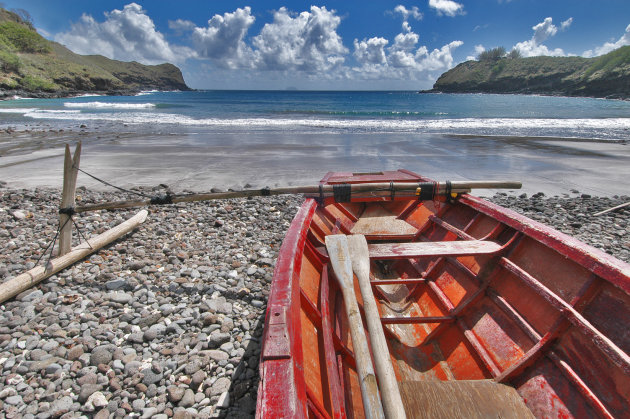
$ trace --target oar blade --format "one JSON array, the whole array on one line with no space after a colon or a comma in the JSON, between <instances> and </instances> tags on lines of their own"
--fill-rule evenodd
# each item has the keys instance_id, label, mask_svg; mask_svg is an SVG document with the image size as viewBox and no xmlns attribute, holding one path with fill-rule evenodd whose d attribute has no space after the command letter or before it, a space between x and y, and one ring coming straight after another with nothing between
<instances>
[{"instance_id":1,"label":"oar blade","mask_svg":"<svg viewBox=\"0 0 630 419\"><path fill-rule=\"evenodd\" d=\"M348 247L351 258L352 268L357 277L363 276L364 277L369 277L370 263L368 246L364 235L356 234L347 237Z\"/></svg>"},{"instance_id":2,"label":"oar blade","mask_svg":"<svg viewBox=\"0 0 630 419\"><path fill-rule=\"evenodd\" d=\"M346 235L329 235L325 237L325 242L330 261L336 276L343 288L353 288L353 283L352 265L349 255L348 243Z\"/></svg>"}]
</instances>

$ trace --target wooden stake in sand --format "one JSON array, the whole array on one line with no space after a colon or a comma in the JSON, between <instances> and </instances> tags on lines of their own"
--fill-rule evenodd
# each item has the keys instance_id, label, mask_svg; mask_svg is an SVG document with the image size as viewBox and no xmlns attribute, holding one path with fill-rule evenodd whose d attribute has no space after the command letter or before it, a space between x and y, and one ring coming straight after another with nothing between
<instances>
[{"instance_id":1,"label":"wooden stake in sand","mask_svg":"<svg viewBox=\"0 0 630 419\"><path fill-rule=\"evenodd\" d=\"M39 266L34 268L27 272L5 282L0 285L0 303L9 299L28 289L52 275L71 265L112 242L135 228L145 220L148 214L146 210L140 210L136 215L115 227L93 238L81 243L66 254L50 261L46 267Z\"/></svg>"},{"instance_id":2,"label":"wooden stake in sand","mask_svg":"<svg viewBox=\"0 0 630 419\"><path fill-rule=\"evenodd\" d=\"M73 158L71 155L68 143L65 147L64 172L62 197L60 209L64 209L73 208L75 204L75 194L78 171L80 159L81 147L81 142L78 141ZM59 256L64 255L71 251L72 235L72 214L64 213L60 212L60 218L59 225L60 229L59 238Z\"/></svg>"}]
</instances>

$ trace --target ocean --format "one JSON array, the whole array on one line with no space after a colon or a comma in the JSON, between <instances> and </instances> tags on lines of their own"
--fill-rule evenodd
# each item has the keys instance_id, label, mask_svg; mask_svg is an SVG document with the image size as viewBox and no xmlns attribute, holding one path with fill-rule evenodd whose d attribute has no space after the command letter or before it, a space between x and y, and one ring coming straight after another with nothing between
<instances>
[{"instance_id":1,"label":"ocean","mask_svg":"<svg viewBox=\"0 0 630 419\"><path fill-rule=\"evenodd\" d=\"M230 91L194 91L190 92L144 92L136 96L87 96L57 99L19 99L0 102L0 126L40 121L55 127L71 127L80 124L97 124L104 128L117 130L126 125L127 130L182 132L220 132L251 131L311 133L408 133L603 139L630 139L630 102L604 99L514 95L470 94L422 94L411 92Z\"/></svg>"},{"instance_id":2,"label":"ocean","mask_svg":"<svg viewBox=\"0 0 630 419\"><path fill-rule=\"evenodd\" d=\"M405 168L438 179L512 179L524 181L526 191L542 190L556 193L577 190L598 194L623 193L629 189L630 157L626 143L630 138L630 101L540 96L479 94L420 94L416 92L234 91L192 91L188 92L144 92L135 96L87 96L55 99L14 99L0 102L0 178L14 186L59 186L62 144L83 141L82 166L103 177L116 180L126 186L166 183L177 189L207 190L211 187L275 186L316 183L327 171L378 171Z\"/></svg>"}]
</instances>

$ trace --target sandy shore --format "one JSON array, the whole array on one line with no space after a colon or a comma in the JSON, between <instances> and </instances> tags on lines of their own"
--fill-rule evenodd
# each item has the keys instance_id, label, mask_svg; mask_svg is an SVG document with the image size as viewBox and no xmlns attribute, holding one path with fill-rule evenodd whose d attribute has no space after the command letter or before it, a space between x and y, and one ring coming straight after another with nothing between
<instances>
[{"instance_id":1,"label":"sandy shore","mask_svg":"<svg viewBox=\"0 0 630 419\"><path fill-rule=\"evenodd\" d=\"M452 136L420 134L389 135L384 145L377 134L301 134L299 141L288 135L275 135L253 132L243 136L236 133L205 134L199 133L160 133L108 132L79 128L60 132L43 130L2 132L0 139L0 180L12 187L58 187L62 184L63 144L83 141L81 169L122 187L168 185L175 191L185 190L206 191L213 187L230 188L299 185L314 184L328 171L342 170L365 171L395 170L402 167L439 180L505 179L522 181L524 193L544 192L547 196L576 196L577 192L600 196L610 196L627 193L630 174L630 145L620 142L544 138ZM84 175L79 175L79 184L94 188L106 188ZM477 193L483 195L493 195L493 191Z\"/></svg>"}]
</instances>

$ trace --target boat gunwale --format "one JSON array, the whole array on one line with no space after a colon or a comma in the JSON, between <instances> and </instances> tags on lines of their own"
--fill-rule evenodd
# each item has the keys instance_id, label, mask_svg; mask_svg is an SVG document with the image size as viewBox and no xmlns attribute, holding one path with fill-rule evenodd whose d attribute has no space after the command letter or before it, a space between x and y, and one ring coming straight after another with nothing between
<instances>
[{"instance_id":1,"label":"boat gunwale","mask_svg":"<svg viewBox=\"0 0 630 419\"><path fill-rule=\"evenodd\" d=\"M464 194L457 200L461 203L521 232L525 235L553 250L570 260L571 260L630 295L630 264L623 261L574 237L570 236L542 223L509 209L472 195Z\"/></svg>"},{"instance_id":2,"label":"boat gunwale","mask_svg":"<svg viewBox=\"0 0 630 419\"><path fill-rule=\"evenodd\" d=\"M279 413L284 417L307 418L307 390L303 372L303 360L301 335L299 274L307 236L317 205L314 199L307 199L300 207L289 227L278 254L265 315L265 327L262 338L261 359L259 365L260 380L257 397L256 418L263 418L268 412ZM285 311L287 323L281 336L271 334L269 324L270 316L273 310ZM288 355L280 358L265 356L267 348L287 345L283 340L288 340ZM276 400L272 397L281 397L282 393L291 399ZM288 382L283 378L293 378ZM267 368L274 370L267 372Z\"/></svg>"}]
</instances>

